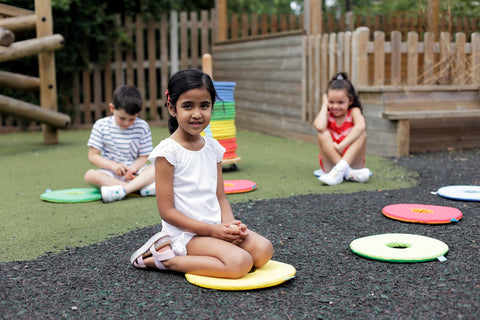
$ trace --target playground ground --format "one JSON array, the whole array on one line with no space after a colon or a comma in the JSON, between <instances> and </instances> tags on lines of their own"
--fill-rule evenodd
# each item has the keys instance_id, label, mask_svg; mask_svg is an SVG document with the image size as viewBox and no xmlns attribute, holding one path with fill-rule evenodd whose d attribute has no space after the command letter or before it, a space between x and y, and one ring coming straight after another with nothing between
<instances>
[{"instance_id":1,"label":"playground ground","mask_svg":"<svg viewBox=\"0 0 480 320\"><path fill-rule=\"evenodd\" d=\"M316 167L316 146L243 131L238 132L240 162L238 171L225 172L225 179L249 179L257 182L259 189L247 194L229 196L236 216L272 241L275 249L274 260L290 263L297 269L297 277L277 287L251 291L228 292L205 289L189 284L180 273L135 270L127 263L130 254L160 228L154 198L132 197L118 203L53 204L40 201L39 196L46 188L57 189L83 186L82 175L88 167L85 143L89 132L62 132L59 146L43 146L40 134L0 135L0 161L4 174L0 195L0 218L0 319L126 319L130 318L213 319L480 319L480 248L479 243L480 203L449 200L430 193L443 186L460 184L479 185L480 149L428 153L393 159L367 156L367 166L375 173L367 184L346 183L333 187L322 186L311 174ZM444 241L450 248L445 261L405 264L379 262L353 255L348 243L362 236L393 232L424 235ZM381 208L393 203L414 203L451 206L462 210L463 218L456 224L430 225L400 222L382 216ZM153 128L155 144L167 134L163 129Z\"/></svg>"}]
</instances>

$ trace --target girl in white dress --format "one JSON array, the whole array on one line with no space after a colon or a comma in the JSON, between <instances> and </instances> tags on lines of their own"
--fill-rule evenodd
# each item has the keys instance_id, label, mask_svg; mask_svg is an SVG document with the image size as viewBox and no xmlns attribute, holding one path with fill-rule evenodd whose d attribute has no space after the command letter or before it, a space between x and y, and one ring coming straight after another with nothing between
<instances>
[{"instance_id":1,"label":"girl in white dress","mask_svg":"<svg viewBox=\"0 0 480 320\"><path fill-rule=\"evenodd\" d=\"M253 268L263 267L273 255L273 247L270 241L252 230L235 218L225 194L222 172L222 160L225 149L214 139L200 135L210 122L216 94L212 80L208 75L197 69L188 69L177 72L170 79L166 93L169 116L169 129L172 136L160 142L148 158L155 164L155 176L157 204L162 221L162 231L156 234L131 256L131 263L138 268L156 268L200 275L227 278L239 278L244 276Z\"/></svg>"}]
</instances>

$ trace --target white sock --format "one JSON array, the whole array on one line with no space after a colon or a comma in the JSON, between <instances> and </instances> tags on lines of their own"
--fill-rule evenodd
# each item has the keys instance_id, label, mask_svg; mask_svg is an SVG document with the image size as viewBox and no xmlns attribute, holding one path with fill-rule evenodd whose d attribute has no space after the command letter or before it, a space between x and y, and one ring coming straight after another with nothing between
<instances>
[{"instance_id":1,"label":"white sock","mask_svg":"<svg viewBox=\"0 0 480 320\"><path fill-rule=\"evenodd\" d=\"M348 162L342 159L342 160L339 161L335 166L339 172L343 173L344 177L345 176L349 173L351 169Z\"/></svg>"}]
</instances>

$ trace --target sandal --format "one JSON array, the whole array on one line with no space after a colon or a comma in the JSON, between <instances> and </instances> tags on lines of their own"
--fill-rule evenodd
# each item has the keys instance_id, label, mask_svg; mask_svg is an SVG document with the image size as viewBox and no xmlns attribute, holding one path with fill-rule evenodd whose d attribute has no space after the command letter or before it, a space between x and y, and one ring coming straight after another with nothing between
<instances>
[{"instance_id":1,"label":"sandal","mask_svg":"<svg viewBox=\"0 0 480 320\"><path fill-rule=\"evenodd\" d=\"M175 256L174 251L170 249L160 253L156 251L163 247L171 244L170 236L163 231L158 233L153 236L139 249L135 251L130 260L134 267L142 269L148 269L144 262L144 259L153 255L154 261L157 268L161 270L165 270L165 267L162 262L163 261L173 258Z\"/></svg>"}]
</instances>

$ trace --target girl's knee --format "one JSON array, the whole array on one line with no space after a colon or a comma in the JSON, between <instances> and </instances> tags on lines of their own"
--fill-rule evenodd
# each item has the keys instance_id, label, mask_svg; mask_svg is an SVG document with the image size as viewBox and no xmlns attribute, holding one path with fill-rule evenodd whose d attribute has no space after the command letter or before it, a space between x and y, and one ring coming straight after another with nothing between
<instances>
[{"instance_id":1,"label":"girl's knee","mask_svg":"<svg viewBox=\"0 0 480 320\"><path fill-rule=\"evenodd\" d=\"M264 239L264 241L262 241L257 244L257 248L254 252L254 266L258 268L258 267L262 267L264 265L272 258L274 251L272 243L267 239Z\"/></svg>"},{"instance_id":2,"label":"girl's knee","mask_svg":"<svg viewBox=\"0 0 480 320\"><path fill-rule=\"evenodd\" d=\"M248 252L244 251L243 252L236 254L230 258L226 265L227 273L227 277L233 279L240 278L246 275L252 268L254 264L253 258Z\"/></svg>"}]
</instances>

